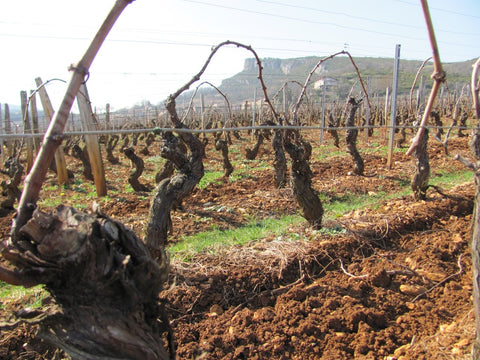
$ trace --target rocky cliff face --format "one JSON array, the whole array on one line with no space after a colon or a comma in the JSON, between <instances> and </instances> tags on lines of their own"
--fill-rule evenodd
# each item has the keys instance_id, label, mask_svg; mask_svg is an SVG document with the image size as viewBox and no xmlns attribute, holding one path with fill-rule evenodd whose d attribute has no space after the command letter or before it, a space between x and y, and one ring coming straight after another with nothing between
<instances>
[{"instance_id":1,"label":"rocky cliff face","mask_svg":"<svg viewBox=\"0 0 480 360\"><path fill-rule=\"evenodd\" d=\"M309 73L321 59L321 57L309 56L311 57L285 59L267 58L261 59L263 68L263 74L268 93L273 96L287 81L294 81L303 84ZM231 103L244 103L246 99L252 100L255 89L260 90L257 65L254 58L245 59L244 68L240 73L223 80L219 88L228 96ZM348 57L343 56L328 60L321 65L311 79L311 85L312 89L314 82L323 77L335 79L335 85L332 91L338 98L344 98L357 80L357 74ZM365 57L354 58L364 80L371 76L371 92L382 96L385 92L387 87L391 87L393 74L393 59ZM444 68L447 73L450 89L458 85L460 89L464 83L469 83L471 67L476 59L468 61L448 64L444 64ZM400 60L399 94L408 94L418 69L422 62L417 60ZM209 90L205 90L205 101L224 103L224 99L216 92ZM430 63L423 70L422 74L429 79L434 66ZM188 100L191 94L187 95Z\"/></svg>"},{"instance_id":2,"label":"rocky cliff face","mask_svg":"<svg viewBox=\"0 0 480 360\"><path fill-rule=\"evenodd\" d=\"M263 67L265 71L269 70L271 72L280 72L286 75L291 73L294 69L302 67L306 65L310 65L313 67L317 58L311 57L304 58L284 59L269 58L261 59ZM244 67L244 72L252 72L257 71L257 66L255 58L250 58L245 60Z\"/></svg>"}]
</instances>

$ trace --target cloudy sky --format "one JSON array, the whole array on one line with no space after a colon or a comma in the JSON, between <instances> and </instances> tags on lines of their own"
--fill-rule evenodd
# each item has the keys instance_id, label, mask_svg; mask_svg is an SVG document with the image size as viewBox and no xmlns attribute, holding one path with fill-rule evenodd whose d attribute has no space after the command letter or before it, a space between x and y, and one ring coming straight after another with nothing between
<instances>
[{"instance_id":1,"label":"cloudy sky","mask_svg":"<svg viewBox=\"0 0 480 360\"><path fill-rule=\"evenodd\" d=\"M199 71L214 45L226 40L233 40L253 47L260 57L288 58L310 56L325 56L346 48L352 56L393 57L396 44L401 44L401 58L422 60L432 56L420 0L244 0L135 0L122 14L91 67L91 75L87 84L93 104L100 109L108 102L115 108L127 107L147 100L155 104L162 101ZM114 0L16 0L0 2L0 42L2 46L0 65L0 103L19 104L21 90L35 89L35 77L41 77L44 81L54 78L69 80L68 66L79 60L113 4ZM440 57L443 62L463 61L480 57L480 0L430 0L429 4L439 46ZM242 70L245 59L253 56L245 50L227 47L218 52L202 79L217 85L224 79ZM47 90L51 94L55 107L67 87L64 83L57 81L49 84Z\"/></svg>"}]
</instances>

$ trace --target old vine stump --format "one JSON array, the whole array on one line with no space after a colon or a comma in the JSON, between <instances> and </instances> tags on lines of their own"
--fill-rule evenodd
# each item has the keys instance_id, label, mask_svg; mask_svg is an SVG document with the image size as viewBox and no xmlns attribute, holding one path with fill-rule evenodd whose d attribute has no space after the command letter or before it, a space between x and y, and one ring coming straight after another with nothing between
<instances>
[{"instance_id":1,"label":"old vine stump","mask_svg":"<svg viewBox=\"0 0 480 360\"><path fill-rule=\"evenodd\" d=\"M426 129L416 148L413 155L415 159L415 168L414 173L412 177L411 186L414 196L415 200L426 200L426 193L428 188L428 184L430 173L429 155L427 149L428 140L429 134L428 129Z\"/></svg>"},{"instance_id":2,"label":"old vine stump","mask_svg":"<svg viewBox=\"0 0 480 360\"><path fill-rule=\"evenodd\" d=\"M230 161L229 159L228 148L228 144L226 140L221 139L217 139L215 142L215 148L217 151L221 151L223 160L224 176L226 178L227 178L231 175L234 170L233 166Z\"/></svg>"},{"instance_id":3,"label":"old vine stump","mask_svg":"<svg viewBox=\"0 0 480 360\"><path fill-rule=\"evenodd\" d=\"M311 152L310 144L307 145L305 141L299 141L296 143L291 142L290 139L286 139L284 146L292 161L291 170L291 181L294 194L297 201L302 211L303 217L316 229L320 229L322 226L322 221L324 210L321 202L317 194L313 188L311 180L313 176L308 161L308 157Z\"/></svg>"},{"instance_id":4,"label":"old vine stump","mask_svg":"<svg viewBox=\"0 0 480 360\"><path fill-rule=\"evenodd\" d=\"M148 249L136 235L121 223L106 216L98 210L92 215L61 205L51 215L35 209L32 217L20 230L17 244L26 251L10 250L6 255L10 260L23 268L26 275L45 285L56 301L41 319L39 335L67 352L74 359L87 360L112 359L168 359L162 335L169 329L163 308L157 297L168 275L168 263L165 256L153 260Z\"/></svg>"},{"instance_id":5,"label":"old vine stump","mask_svg":"<svg viewBox=\"0 0 480 360\"><path fill-rule=\"evenodd\" d=\"M144 162L142 158L136 155L134 149L131 147L124 149L124 153L127 158L131 160L132 164L135 168L130 174L128 178L128 181L132 187L136 192L149 192L152 190L148 186L143 184L138 180L143 172L144 168Z\"/></svg>"},{"instance_id":6,"label":"old vine stump","mask_svg":"<svg viewBox=\"0 0 480 360\"><path fill-rule=\"evenodd\" d=\"M352 96L348 102L350 109L349 115L346 121L347 133L346 138L347 148L347 152L352 156L354 163L353 173L357 175L363 175L364 171L364 163L362 158L356 146L357 139L358 135L358 130L355 126L355 114L360 105L360 102L357 102Z\"/></svg>"}]
</instances>

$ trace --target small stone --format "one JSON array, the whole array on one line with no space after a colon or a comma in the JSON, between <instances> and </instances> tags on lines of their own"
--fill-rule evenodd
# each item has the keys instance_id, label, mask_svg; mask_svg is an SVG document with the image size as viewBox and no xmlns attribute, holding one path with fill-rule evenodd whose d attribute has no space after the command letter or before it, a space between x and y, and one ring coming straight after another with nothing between
<instances>
[{"instance_id":1,"label":"small stone","mask_svg":"<svg viewBox=\"0 0 480 360\"><path fill-rule=\"evenodd\" d=\"M400 285L400 291L406 295L417 296L427 291L427 290L425 287L417 285L413 285L404 284Z\"/></svg>"},{"instance_id":2,"label":"small stone","mask_svg":"<svg viewBox=\"0 0 480 360\"><path fill-rule=\"evenodd\" d=\"M224 310L223 309L220 305L216 304L215 304L211 306L209 311L211 315L219 315L223 314Z\"/></svg>"}]
</instances>

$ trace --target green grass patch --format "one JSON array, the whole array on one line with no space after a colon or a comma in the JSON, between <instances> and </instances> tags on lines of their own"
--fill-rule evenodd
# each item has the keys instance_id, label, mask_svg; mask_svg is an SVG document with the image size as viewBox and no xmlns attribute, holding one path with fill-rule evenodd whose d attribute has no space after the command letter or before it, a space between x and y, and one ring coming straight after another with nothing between
<instances>
[{"instance_id":1,"label":"green grass patch","mask_svg":"<svg viewBox=\"0 0 480 360\"><path fill-rule=\"evenodd\" d=\"M20 302L23 307L36 308L41 307L43 299L48 295L47 291L43 289L41 285L30 288L27 289L21 286L14 286L0 281L0 300L1 298L0 307L1 309L5 308L5 304L11 302Z\"/></svg>"},{"instance_id":2,"label":"green grass patch","mask_svg":"<svg viewBox=\"0 0 480 360\"><path fill-rule=\"evenodd\" d=\"M387 145L381 145L377 143L373 143L369 145L371 146L365 147L360 147L359 151L360 153L373 154L379 156L386 157L388 156L389 148ZM408 147L398 147L396 145L393 149L393 153L406 153L408 149Z\"/></svg>"},{"instance_id":3,"label":"green grass patch","mask_svg":"<svg viewBox=\"0 0 480 360\"><path fill-rule=\"evenodd\" d=\"M222 178L224 173L221 171L217 171L205 170L204 175L200 181L197 185L198 188L203 189L207 187L208 185L213 184L221 184L222 182L220 179Z\"/></svg>"},{"instance_id":4,"label":"green grass patch","mask_svg":"<svg viewBox=\"0 0 480 360\"><path fill-rule=\"evenodd\" d=\"M429 183L429 184L441 187L447 189L462 183L467 182L473 181L473 172L468 169L457 171L459 170L453 171L448 171L444 170L440 171L436 171L433 169Z\"/></svg>"},{"instance_id":5,"label":"green grass patch","mask_svg":"<svg viewBox=\"0 0 480 360\"><path fill-rule=\"evenodd\" d=\"M253 219L245 225L238 228L225 230L216 229L185 237L179 242L173 245L169 249L173 257L186 261L190 260L195 253L207 251L213 253L220 248L235 245L241 245L273 235L277 236L288 233L288 227L306 221L299 215L289 215L278 219L271 218L259 220ZM337 196L319 195L325 210L324 220L336 220L345 214L358 209L367 208L376 208L386 201L400 197L412 195L409 181L403 181L402 186L398 191L391 193L380 190L373 194L344 194ZM472 173L468 170L463 171L445 172L436 172L431 178L430 184L446 188L472 180ZM343 228L323 228L319 233L338 234L343 232ZM212 172L209 179L215 179L215 176L221 177L221 173Z\"/></svg>"},{"instance_id":6,"label":"green grass patch","mask_svg":"<svg viewBox=\"0 0 480 360\"><path fill-rule=\"evenodd\" d=\"M246 243L264 238L269 235L280 235L286 233L289 227L305 220L300 215L288 215L279 219L271 218L259 220L252 220L243 226L226 230L214 229L213 230L183 237L181 241L169 247L169 251L172 256L183 261L188 261L193 257L195 253L204 252L209 252L213 253L221 247L246 244Z\"/></svg>"},{"instance_id":7,"label":"green grass patch","mask_svg":"<svg viewBox=\"0 0 480 360\"><path fill-rule=\"evenodd\" d=\"M325 219L337 219L345 214L357 209L370 207L375 208L377 207L386 200L388 200L404 196L411 194L411 190L408 186L394 193L388 194L382 191L380 191L374 194L344 194L341 196L334 196L329 198L324 195L320 195L325 211Z\"/></svg>"}]
</instances>

